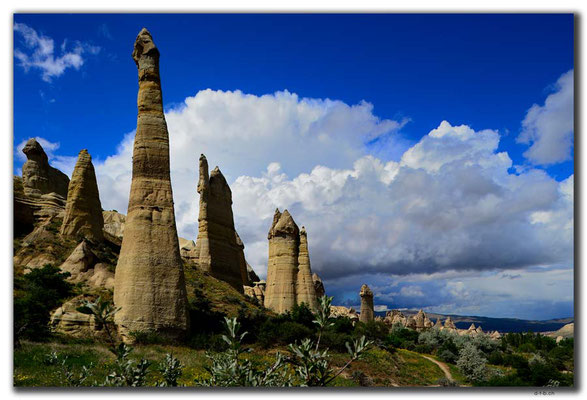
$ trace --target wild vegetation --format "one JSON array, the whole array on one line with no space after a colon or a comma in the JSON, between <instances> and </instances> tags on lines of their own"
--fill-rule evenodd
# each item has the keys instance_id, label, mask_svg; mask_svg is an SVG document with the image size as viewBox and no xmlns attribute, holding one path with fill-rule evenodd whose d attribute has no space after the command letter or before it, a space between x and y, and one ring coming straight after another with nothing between
<instances>
[{"instance_id":1,"label":"wild vegetation","mask_svg":"<svg viewBox=\"0 0 587 400\"><path fill-rule=\"evenodd\" d=\"M395 326L390 330L383 322L353 323L349 318L330 318L329 298L323 297L318 313L312 313L305 304L295 306L291 311L278 315L266 312L262 307L228 290L230 286L206 275L191 271L190 316L196 322L183 342L172 343L153 332L132 332L136 344L131 347L118 342L112 320L117 310L107 295L85 303L78 311L92 315L102 335L80 339L63 337L50 331L48 324L50 311L80 290L66 281L68 275L49 265L15 277L15 345L15 385L50 386L336 386L474 385L487 386L573 386L573 339L555 340L543 335L531 333L508 333L498 341L483 335L459 335L446 330L432 329L422 332ZM438 366L423 355L445 364L453 376L449 380ZM210 301L214 294L229 293L222 301Z\"/></svg>"}]
</instances>

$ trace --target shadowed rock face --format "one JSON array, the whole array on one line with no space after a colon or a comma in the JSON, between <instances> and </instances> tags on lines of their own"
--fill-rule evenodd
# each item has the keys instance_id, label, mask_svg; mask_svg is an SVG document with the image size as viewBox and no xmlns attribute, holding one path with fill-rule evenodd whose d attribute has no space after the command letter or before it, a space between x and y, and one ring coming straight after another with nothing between
<instances>
[{"instance_id":1,"label":"shadowed rock face","mask_svg":"<svg viewBox=\"0 0 587 400\"><path fill-rule=\"evenodd\" d=\"M138 102L138 119L133 151L133 171L129 203L121 249L115 275L114 304L122 309L115 315L115 321L123 338L128 341L128 331L154 331L170 337L182 336L188 328L187 299L185 282L175 220L170 174L168 133L163 110L159 71L159 53L148 30L143 29L137 37L132 55L138 68L139 83Z\"/></svg>"},{"instance_id":2,"label":"shadowed rock face","mask_svg":"<svg viewBox=\"0 0 587 400\"><path fill-rule=\"evenodd\" d=\"M206 157L202 154L199 161L199 168L200 176L197 190L200 195L200 208L198 220L199 224L198 235L196 242L196 253L199 267L213 276L228 283L242 293L246 275L246 262L244 258L244 246L241 241L239 246L235 229L232 208L232 196L230 188L218 166L208 176L208 165Z\"/></svg>"},{"instance_id":3,"label":"shadowed rock face","mask_svg":"<svg viewBox=\"0 0 587 400\"><path fill-rule=\"evenodd\" d=\"M78 160L74 169L69 187L65 212L65 216L61 228L61 234L65 236L74 236L81 235L93 241L99 241L103 240L103 231L104 223L95 172L89 153L85 149L79 152Z\"/></svg>"},{"instance_id":4,"label":"shadowed rock face","mask_svg":"<svg viewBox=\"0 0 587 400\"><path fill-rule=\"evenodd\" d=\"M65 174L49 165L47 156L41 145L34 138L30 138L27 142L22 151L28 157L22 168L22 174L24 194L30 197L39 197L42 195L54 192L66 199L68 192L69 178Z\"/></svg>"},{"instance_id":5,"label":"shadowed rock face","mask_svg":"<svg viewBox=\"0 0 587 400\"><path fill-rule=\"evenodd\" d=\"M312 276L312 278L314 285L317 299L325 295L325 290L324 285L320 277L315 273Z\"/></svg>"},{"instance_id":6,"label":"shadowed rock face","mask_svg":"<svg viewBox=\"0 0 587 400\"><path fill-rule=\"evenodd\" d=\"M298 274L299 238L299 229L289 212L286 209L282 215L277 208L275 212L273 222L268 235L269 243L269 254L267 276L267 284L265 294L265 306L277 313L282 313L291 310L296 303L296 282Z\"/></svg>"},{"instance_id":7,"label":"shadowed rock face","mask_svg":"<svg viewBox=\"0 0 587 400\"><path fill-rule=\"evenodd\" d=\"M369 287L365 284L363 284L360 291L361 303L360 317L360 321L364 323L370 322L374 320L374 312L373 293Z\"/></svg>"},{"instance_id":8,"label":"shadowed rock face","mask_svg":"<svg viewBox=\"0 0 587 400\"><path fill-rule=\"evenodd\" d=\"M298 259L298 271L296 285L296 300L297 304L305 303L309 306L311 310L317 310L318 306L317 298L311 271L307 240L307 234L304 226L300 231L300 239Z\"/></svg>"}]
</instances>

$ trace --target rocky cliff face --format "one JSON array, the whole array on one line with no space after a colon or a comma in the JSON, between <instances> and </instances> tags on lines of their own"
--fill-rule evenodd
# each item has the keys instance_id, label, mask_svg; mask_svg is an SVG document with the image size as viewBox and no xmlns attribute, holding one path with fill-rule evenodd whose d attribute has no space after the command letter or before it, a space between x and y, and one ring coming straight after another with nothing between
<instances>
[{"instance_id":1,"label":"rocky cliff face","mask_svg":"<svg viewBox=\"0 0 587 400\"><path fill-rule=\"evenodd\" d=\"M360 319L361 322L366 323L370 322L374 320L374 310L373 297L373 293L369 287L365 284L363 284L360 291L361 302Z\"/></svg>"},{"instance_id":2,"label":"rocky cliff face","mask_svg":"<svg viewBox=\"0 0 587 400\"><path fill-rule=\"evenodd\" d=\"M68 190L69 179L66 175L57 169L50 166L48 160L46 153L36 139L30 138L22 150L27 159L22 168L22 175L24 191L25 195L31 197L39 197L42 195L54 192L66 199Z\"/></svg>"},{"instance_id":3,"label":"rocky cliff face","mask_svg":"<svg viewBox=\"0 0 587 400\"><path fill-rule=\"evenodd\" d=\"M305 227L302 226L299 237L300 237L298 259L298 272L296 282L296 300L297 304L306 303L311 310L317 310L318 306L317 297L312 277L306 232Z\"/></svg>"},{"instance_id":4,"label":"rocky cliff face","mask_svg":"<svg viewBox=\"0 0 587 400\"><path fill-rule=\"evenodd\" d=\"M122 244L115 275L114 304L122 309L115 315L115 321L123 338L128 341L128 331L155 331L163 335L174 337L182 336L188 328L187 299L184 275L175 220L170 174L168 133L163 109L159 70L159 53L148 30L143 29L137 37L132 55L138 69L139 84L138 101L138 118L133 153L133 170L128 212Z\"/></svg>"},{"instance_id":5,"label":"rocky cliff face","mask_svg":"<svg viewBox=\"0 0 587 400\"><path fill-rule=\"evenodd\" d=\"M299 240L299 229L289 212L286 209L282 215L277 208L274 215L273 223L268 234L269 244L269 252L267 276L267 284L265 296L265 306L277 313L282 313L291 310L296 303L296 282L298 274Z\"/></svg>"},{"instance_id":6,"label":"rocky cliff face","mask_svg":"<svg viewBox=\"0 0 587 400\"><path fill-rule=\"evenodd\" d=\"M69 186L64 217L60 232L64 236L76 237L77 236L82 236L92 241L101 242L104 237L103 232L104 222L96 177L90 154L84 149L79 153L77 162L75 166Z\"/></svg>"},{"instance_id":7,"label":"rocky cliff face","mask_svg":"<svg viewBox=\"0 0 587 400\"><path fill-rule=\"evenodd\" d=\"M198 220L199 226L195 252L199 268L209 273L216 278L229 283L242 294L246 276L246 262L244 258L244 245L237 243L237 235L235 230L232 209L232 194L229 186L218 166L208 175L208 165L206 157L202 154L199 161L199 168L200 176L197 190L200 195L200 208Z\"/></svg>"}]
</instances>

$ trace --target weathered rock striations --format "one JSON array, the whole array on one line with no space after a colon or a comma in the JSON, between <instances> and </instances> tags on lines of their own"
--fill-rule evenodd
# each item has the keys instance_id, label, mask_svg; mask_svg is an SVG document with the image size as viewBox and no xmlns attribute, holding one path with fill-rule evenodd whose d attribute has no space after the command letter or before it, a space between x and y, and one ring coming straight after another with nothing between
<instances>
[{"instance_id":1,"label":"weathered rock striations","mask_svg":"<svg viewBox=\"0 0 587 400\"><path fill-rule=\"evenodd\" d=\"M199 181L197 190L200 195L200 207L198 220L199 226L195 252L197 256L199 268L209 273L216 278L226 282L242 293L244 284L246 284L246 262L244 258L244 246L241 240L239 245L235 229L232 208L232 194L229 186L218 166L208 175L208 165L206 157L202 154L199 160Z\"/></svg>"},{"instance_id":2,"label":"weathered rock striations","mask_svg":"<svg viewBox=\"0 0 587 400\"><path fill-rule=\"evenodd\" d=\"M317 298L323 297L325 294L325 288L323 282L319 276L315 273L313 273L312 278Z\"/></svg>"},{"instance_id":3,"label":"weathered rock striations","mask_svg":"<svg viewBox=\"0 0 587 400\"><path fill-rule=\"evenodd\" d=\"M360 291L361 302L360 317L360 321L364 323L370 322L374 320L374 310L373 297L373 293L369 287L365 284L363 284Z\"/></svg>"},{"instance_id":4,"label":"weathered rock striations","mask_svg":"<svg viewBox=\"0 0 587 400\"><path fill-rule=\"evenodd\" d=\"M69 177L57 169L50 166L48 160L46 153L36 139L30 138L27 142L22 150L27 159L22 168L22 175L24 192L27 197L40 197L41 195L54 192L66 199L68 193Z\"/></svg>"},{"instance_id":5,"label":"weathered rock striations","mask_svg":"<svg viewBox=\"0 0 587 400\"><path fill-rule=\"evenodd\" d=\"M303 225L300 231L300 236L298 258L298 272L296 282L296 300L297 304L305 303L312 310L318 310L318 302L311 271L309 254L307 240L307 233Z\"/></svg>"},{"instance_id":6,"label":"weathered rock striations","mask_svg":"<svg viewBox=\"0 0 587 400\"><path fill-rule=\"evenodd\" d=\"M269 254L267 274L267 283L265 295L265 306L277 313L282 313L291 310L296 303L296 282L298 274L299 238L299 229L289 212L285 210L282 215L277 208L275 212L273 222L268 234L269 246Z\"/></svg>"},{"instance_id":7,"label":"weathered rock striations","mask_svg":"<svg viewBox=\"0 0 587 400\"><path fill-rule=\"evenodd\" d=\"M69 186L65 211L65 215L60 232L63 236L75 237L80 235L92 241L102 241L104 237L103 232L104 222L96 177L90 154L85 149L80 151L77 162L75 166Z\"/></svg>"},{"instance_id":8,"label":"weathered rock striations","mask_svg":"<svg viewBox=\"0 0 587 400\"><path fill-rule=\"evenodd\" d=\"M137 126L133 151L133 169L128 211L120 254L115 274L114 304L121 310L115 315L115 321L124 340L129 341L128 332L133 331L155 331L165 336L174 337L182 336L188 330L188 320L186 288L175 219L170 174L168 130L164 116L159 71L159 53L149 32L143 28L137 37L132 55L138 68L139 85Z\"/></svg>"}]
</instances>

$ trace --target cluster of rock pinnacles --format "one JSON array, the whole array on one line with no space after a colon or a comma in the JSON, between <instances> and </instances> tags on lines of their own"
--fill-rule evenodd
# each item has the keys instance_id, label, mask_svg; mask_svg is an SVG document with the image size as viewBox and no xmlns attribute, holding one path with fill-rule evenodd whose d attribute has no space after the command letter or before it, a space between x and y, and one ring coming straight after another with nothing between
<instances>
[{"instance_id":1,"label":"cluster of rock pinnacles","mask_svg":"<svg viewBox=\"0 0 587 400\"><path fill-rule=\"evenodd\" d=\"M64 217L59 233L63 236L82 240L59 268L71 274L69 279L74 282L84 282L91 287L111 289L114 293L114 304L120 310L114 315L118 331L125 341L132 340L129 334L134 331L154 331L171 338L183 337L189 326L186 287L182 258L195 264L201 270L227 283L276 313L288 312L297 304L305 303L314 311L318 306L318 298L325 295L323 281L311 270L306 229L298 227L290 213L276 210L268 235L269 246L267 282L260 280L245 259L243 243L235 229L232 207L232 192L218 166L209 174L207 158L202 154L199 160L199 179L197 190L200 196L198 221L199 227L196 242L178 238L170 177L169 137L163 109L159 64L159 52L147 30L143 28L136 38L132 55L138 69L138 115L132 162L132 177L127 216L111 211L102 211L95 171L90 154L85 149L80 152L70 181L66 175L49 165L48 158L41 145L31 138L22 149L28 159L22 167L22 178L14 177L14 234L28 233L22 243L32 242L46 233L46 227L56 215ZM366 323L375 320L373 293L366 284L360 290L361 303L360 318L352 308L331 306L333 316L346 316ZM120 250L114 274L97 259L92 248L106 239L119 243ZM420 330L434 326L422 311L407 319L399 310L393 310L382 320L389 325L398 324ZM74 330L78 321L64 317L75 306L67 303L52 315L64 331ZM32 260L18 254L14 258L15 264L31 269L54 261L42 256ZM436 327L457 330L449 317L443 326L437 320ZM466 332L479 332L481 328L473 327Z\"/></svg>"}]
</instances>

